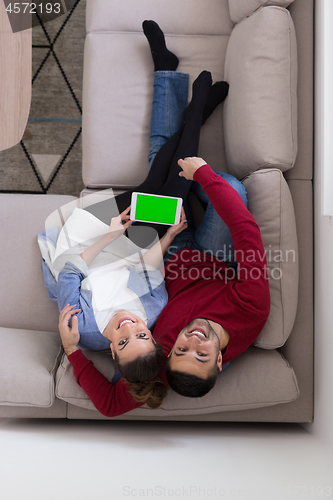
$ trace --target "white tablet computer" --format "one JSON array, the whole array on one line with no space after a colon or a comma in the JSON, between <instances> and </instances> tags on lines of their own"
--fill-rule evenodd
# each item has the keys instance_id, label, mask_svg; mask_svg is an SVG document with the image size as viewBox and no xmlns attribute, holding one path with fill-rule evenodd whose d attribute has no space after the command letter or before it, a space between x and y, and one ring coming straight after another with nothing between
<instances>
[{"instance_id":1,"label":"white tablet computer","mask_svg":"<svg viewBox=\"0 0 333 500\"><path fill-rule=\"evenodd\" d=\"M145 193L133 192L132 195L130 216L132 220L171 225L178 224L180 220L183 198L171 197Z\"/></svg>"}]
</instances>

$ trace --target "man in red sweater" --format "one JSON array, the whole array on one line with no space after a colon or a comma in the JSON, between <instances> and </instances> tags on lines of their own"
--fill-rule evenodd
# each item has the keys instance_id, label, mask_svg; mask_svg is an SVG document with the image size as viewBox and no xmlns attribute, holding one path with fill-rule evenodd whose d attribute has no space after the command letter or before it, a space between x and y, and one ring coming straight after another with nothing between
<instances>
[{"instance_id":1,"label":"man in red sweater","mask_svg":"<svg viewBox=\"0 0 333 500\"><path fill-rule=\"evenodd\" d=\"M165 278L169 299L167 306L162 311L154 330L154 338L163 348L168 359L166 367L166 375L170 387L181 395L192 397L200 397L207 393L215 384L217 375L224 365L246 350L255 340L266 323L270 307L270 298L265 253L259 228L237 191L223 178L212 170L203 159L194 157L178 161L182 170L179 175L196 182L206 194L209 204L206 210L207 220L202 223L203 228L193 229L192 240L183 241L189 229L184 231L182 237L183 245L178 245L177 252L165 263ZM227 252L226 243L228 237L226 226L232 239ZM234 258L237 268L232 267Z\"/></svg>"},{"instance_id":2,"label":"man in red sweater","mask_svg":"<svg viewBox=\"0 0 333 500\"><path fill-rule=\"evenodd\" d=\"M166 375L169 384L175 391L186 396L200 397L212 388L222 367L247 349L260 333L268 317L270 306L269 286L266 270L266 259L259 228L237 191L224 178L217 174L200 158L187 158L178 161L182 171L180 175L197 182L206 193L211 204L206 210L214 210L215 214L208 214L211 224L203 223L204 231L200 235L200 226L195 231L194 238L183 242L183 248L176 252L165 264L165 277L169 300L154 329L154 339L162 345L168 360L166 369L160 373L160 378L165 381ZM101 413L109 417L119 415L143 405L134 401L128 392L126 384L122 379L115 384L108 381L78 349L79 334L76 319L72 323L72 330L68 326L69 318L78 311L68 304L60 314L59 328L66 354L73 367L77 382L84 390ZM219 238L228 239L224 225L229 228L235 252L223 249ZM212 239L207 232L209 228L215 235L215 256L210 252L200 250L206 243L211 245ZM237 273L232 264L234 255L237 261Z\"/></svg>"}]
</instances>

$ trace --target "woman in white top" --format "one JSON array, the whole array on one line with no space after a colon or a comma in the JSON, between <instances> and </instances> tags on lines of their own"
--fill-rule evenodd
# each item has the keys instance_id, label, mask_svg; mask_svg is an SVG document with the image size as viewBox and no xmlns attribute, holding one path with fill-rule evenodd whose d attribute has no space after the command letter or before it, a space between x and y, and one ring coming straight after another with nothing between
<instances>
[{"instance_id":1,"label":"woman in white top","mask_svg":"<svg viewBox=\"0 0 333 500\"><path fill-rule=\"evenodd\" d=\"M80 346L98 350L110 347L120 374L131 384L130 392L137 401L145 401L153 407L158 407L166 393L165 386L158 377L164 358L162 348L155 343L150 329L168 300L162 275L158 269L165 253L175 236L187 227L183 209L180 224L167 228L163 225L137 223L134 227L128 213L132 191L136 191L181 197L185 200L192 183L179 175L178 159L197 155L201 126L216 107L227 96L228 86L225 82L219 82L212 86L211 75L206 71L202 72L194 83L191 103L187 107L188 75L177 72L178 58L166 48L163 33L154 21L145 21L142 26L150 46L155 67L154 78L154 96L151 127L149 160L151 167L146 180L139 186L116 197L91 206L83 210L76 209L59 235L56 252L60 255L62 245L67 248L69 239L72 256L59 273L55 295L60 311L68 304L73 304L72 312L79 318ZM112 286L103 286L108 279ZM45 283L48 270L44 269ZM88 239L95 242L88 246ZM84 234L76 235L81 229ZM49 296L53 292L49 286Z\"/></svg>"}]
</instances>

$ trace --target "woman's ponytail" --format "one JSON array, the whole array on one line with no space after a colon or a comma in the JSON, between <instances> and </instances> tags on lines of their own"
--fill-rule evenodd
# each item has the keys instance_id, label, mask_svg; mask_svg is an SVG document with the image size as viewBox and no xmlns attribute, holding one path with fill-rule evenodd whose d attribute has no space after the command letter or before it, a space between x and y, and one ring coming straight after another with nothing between
<instances>
[{"instance_id":1,"label":"woman's ponytail","mask_svg":"<svg viewBox=\"0 0 333 500\"><path fill-rule=\"evenodd\" d=\"M147 383L129 383L128 387L128 391L133 397L135 401L145 403L151 408L156 409L160 406L167 393L167 386L159 379L157 379Z\"/></svg>"},{"instance_id":2,"label":"woman's ponytail","mask_svg":"<svg viewBox=\"0 0 333 500\"><path fill-rule=\"evenodd\" d=\"M137 402L147 403L148 407L155 409L159 407L167 393L167 387L158 377L164 361L164 355L163 348L158 344L154 343L154 349L144 356L138 356L130 361L121 361L115 352L115 362L118 369L122 376L128 383L128 391Z\"/></svg>"}]
</instances>

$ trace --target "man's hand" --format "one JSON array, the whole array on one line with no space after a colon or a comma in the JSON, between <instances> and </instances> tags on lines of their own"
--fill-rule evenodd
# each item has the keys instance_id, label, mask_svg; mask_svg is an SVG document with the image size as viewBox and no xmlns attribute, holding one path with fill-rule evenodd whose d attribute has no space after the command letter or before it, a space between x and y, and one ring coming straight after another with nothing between
<instances>
[{"instance_id":1,"label":"man's hand","mask_svg":"<svg viewBox=\"0 0 333 500\"><path fill-rule=\"evenodd\" d=\"M78 313L82 309L74 309L75 305L71 305L67 304L63 309L60 314L58 327L61 338L65 352L67 356L78 350L77 344L78 344L80 337L78 329L78 319L74 314ZM72 316L72 328L69 327L69 321Z\"/></svg>"},{"instance_id":2,"label":"man's hand","mask_svg":"<svg viewBox=\"0 0 333 500\"><path fill-rule=\"evenodd\" d=\"M110 227L108 232L111 233L113 239L116 239L123 234L123 232L133 223L130 219L130 215L127 213L130 211L130 207L129 207L123 211L120 215L111 219Z\"/></svg>"},{"instance_id":3,"label":"man's hand","mask_svg":"<svg viewBox=\"0 0 333 500\"><path fill-rule=\"evenodd\" d=\"M193 180L193 176L197 169L206 164L206 161L201 158L197 157L187 157L184 159L180 159L178 160L178 164L182 169L182 170L179 174L179 176L184 177L188 180Z\"/></svg>"},{"instance_id":4,"label":"man's hand","mask_svg":"<svg viewBox=\"0 0 333 500\"><path fill-rule=\"evenodd\" d=\"M167 231L167 233L172 239L173 240L175 236L181 232L188 227L185 213L184 208L182 208L181 215L180 223L169 227Z\"/></svg>"}]
</instances>

